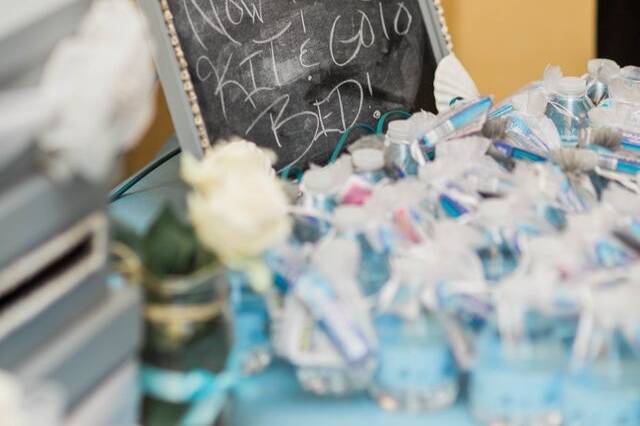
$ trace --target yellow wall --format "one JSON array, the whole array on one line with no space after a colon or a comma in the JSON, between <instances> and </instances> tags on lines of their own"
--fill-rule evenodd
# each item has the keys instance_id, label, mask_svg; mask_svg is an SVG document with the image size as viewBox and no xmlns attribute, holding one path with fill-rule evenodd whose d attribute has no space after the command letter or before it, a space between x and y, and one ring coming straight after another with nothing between
<instances>
[{"instance_id":1,"label":"yellow wall","mask_svg":"<svg viewBox=\"0 0 640 426\"><path fill-rule=\"evenodd\" d=\"M126 154L124 160L124 171L126 175L130 175L141 168L149 162L166 142L174 132L173 126L164 95L159 82L156 88L156 109L154 119L147 130L140 143L133 149Z\"/></svg>"},{"instance_id":2,"label":"yellow wall","mask_svg":"<svg viewBox=\"0 0 640 426\"><path fill-rule=\"evenodd\" d=\"M566 75L581 75L586 72L586 62L595 55L596 29L596 0L442 0L447 20L453 39L455 52L470 72L482 92L502 98L527 83L541 76L547 63L561 65Z\"/></svg>"},{"instance_id":3,"label":"yellow wall","mask_svg":"<svg viewBox=\"0 0 640 426\"><path fill-rule=\"evenodd\" d=\"M577 75L585 73L587 60L595 55L595 32L596 0L442 0L457 54L473 76L482 92L501 98L514 91L528 82L540 77L546 65L550 63L562 65L566 74ZM126 172L132 173L151 159L173 131L172 125L163 96L158 96L158 111L153 124L141 144L126 157Z\"/></svg>"}]
</instances>

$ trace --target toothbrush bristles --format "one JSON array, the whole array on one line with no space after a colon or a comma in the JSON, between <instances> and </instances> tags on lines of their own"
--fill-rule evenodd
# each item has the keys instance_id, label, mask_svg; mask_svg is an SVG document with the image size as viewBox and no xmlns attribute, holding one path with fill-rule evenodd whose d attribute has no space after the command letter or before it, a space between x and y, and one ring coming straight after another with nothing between
<instances>
[{"instance_id":1,"label":"toothbrush bristles","mask_svg":"<svg viewBox=\"0 0 640 426\"><path fill-rule=\"evenodd\" d=\"M590 137L590 144L598 145L613 151L620 149L623 139L623 135L617 130L609 128L597 128L592 131Z\"/></svg>"},{"instance_id":2,"label":"toothbrush bristles","mask_svg":"<svg viewBox=\"0 0 640 426\"><path fill-rule=\"evenodd\" d=\"M561 148L553 152L552 157L553 161L561 167L565 172L572 173L586 172L594 170L598 165L598 155L594 152L582 149L571 149Z\"/></svg>"},{"instance_id":3,"label":"toothbrush bristles","mask_svg":"<svg viewBox=\"0 0 640 426\"><path fill-rule=\"evenodd\" d=\"M487 120L483 127L481 132L483 136L489 139L496 140L501 140L506 138L507 129L509 122L509 118L505 117L492 120Z\"/></svg>"}]
</instances>

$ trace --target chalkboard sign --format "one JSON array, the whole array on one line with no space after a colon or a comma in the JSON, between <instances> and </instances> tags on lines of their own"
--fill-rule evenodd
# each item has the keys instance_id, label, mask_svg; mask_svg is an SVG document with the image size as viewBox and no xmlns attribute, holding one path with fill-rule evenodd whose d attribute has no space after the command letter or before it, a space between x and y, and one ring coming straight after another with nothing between
<instances>
[{"instance_id":1,"label":"chalkboard sign","mask_svg":"<svg viewBox=\"0 0 640 426\"><path fill-rule=\"evenodd\" d=\"M423 100L421 107L432 108L431 85L436 64L446 54L448 38L443 32L444 22L433 0L141 0L142 4L152 18L152 26L161 37L157 59L160 73L182 146L192 152L199 152L218 140L237 135L275 151L278 156L277 168L326 163L342 133L357 123L374 123L383 112L400 109L414 109L417 99Z\"/></svg>"}]
</instances>

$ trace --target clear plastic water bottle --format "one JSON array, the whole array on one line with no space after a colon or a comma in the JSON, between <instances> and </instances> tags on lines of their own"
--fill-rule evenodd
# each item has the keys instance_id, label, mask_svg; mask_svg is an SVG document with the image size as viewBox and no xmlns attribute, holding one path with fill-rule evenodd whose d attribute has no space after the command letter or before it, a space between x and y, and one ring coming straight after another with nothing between
<instances>
[{"instance_id":1,"label":"clear plastic water bottle","mask_svg":"<svg viewBox=\"0 0 640 426\"><path fill-rule=\"evenodd\" d=\"M285 309L290 315L287 321L294 321L299 325L289 324L297 331L287 337L297 340L295 351L297 354L294 361L297 366L297 378L303 389L319 395L329 395L338 396L360 392L366 389L375 370L376 362L375 354L376 340L369 312L369 305L362 296L356 279L358 268L358 248L356 242L348 239L334 238L318 246L312 256L312 264L317 272L309 271L300 277L292 290L293 294L285 303Z\"/></svg>"},{"instance_id":2,"label":"clear plastic water bottle","mask_svg":"<svg viewBox=\"0 0 640 426\"><path fill-rule=\"evenodd\" d=\"M630 81L628 82L640 83L640 67L636 66L627 66L623 68L622 68L620 72L620 76L624 79Z\"/></svg>"},{"instance_id":3,"label":"clear plastic water bottle","mask_svg":"<svg viewBox=\"0 0 640 426\"><path fill-rule=\"evenodd\" d=\"M246 373L254 373L262 370L268 366L272 359L272 351L269 332L269 319L266 301L263 296L256 293L242 274L237 272L229 272L229 278L231 293L230 297L233 322L233 333L234 349L238 351L243 358L243 368Z\"/></svg>"},{"instance_id":4,"label":"clear plastic water bottle","mask_svg":"<svg viewBox=\"0 0 640 426\"><path fill-rule=\"evenodd\" d=\"M469 402L474 417L482 425L529 426L558 426L562 424L561 403L563 378L568 352L567 347L560 334L553 319L530 313L525 321L523 335L517 342L510 342L498 332L494 324L489 324L476 341L476 361L471 373Z\"/></svg>"},{"instance_id":5,"label":"clear plastic water bottle","mask_svg":"<svg viewBox=\"0 0 640 426\"><path fill-rule=\"evenodd\" d=\"M420 295L426 290L428 268L423 257L410 255L393 260L393 278L381 293L374 323L378 337L378 368L370 392L381 407L387 410L400 410L418 412L432 411L447 407L455 402L459 390L458 377L458 370L443 326L435 314L423 306Z\"/></svg>"},{"instance_id":6,"label":"clear plastic water bottle","mask_svg":"<svg viewBox=\"0 0 640 426\"><path fill-rule=\"evenodd\" d=\"M362 177L368 182L372 184L376 184L386 177L384 169L384 153L382 150L374 149L361 149L352 153L352 160L355 173Z\"/></svg>"},{"instance_id":7,"label":"clear plastic water bottle","mask_svg":"<svg viewBox=\"0 0 640 426\"><path fill-rule=\"evenodd\" d=\"M412 145L414 145L414 126L410 120L397 120L389 123L386 138L385 163L393 169L393 172L399 175L399 177L412 176L416 176L419 168L419 164L412 152Z\"/></svg>"},{"instance_id":8,"label":"clear plastic water bottle","mask_svg":"<svg viewBox=\"0 0 640 426\"><path fill-rule=\"evenodd\" d=\"M565 386L563 412L566 426L587 426L596 425L619 426L636 425L640 424L640 358L631 356L630 352L623 353L613 350L614 357L596 362L588 368L575 373L570 376ZM621 355L620 359L615 359L615 355Z\"/></svg>"},{"instance_id":9,"label":"clear plastic water bottle","mask_svg":"<svg viewBox=\"0 0 640 426\"><path fill-rule=\"evenodd\" d=\"M564 145L571 146L577 146L581 130L588 128L589 124L588 112L595 107L587 95L587 89L585 80L575 77L564 77L552 82L549 86L548 102L545 114L552 120L556 127Z\"/></svg>"},{"instance_id":10,"label":"clear plastic water bottle","mask_svg":"<svg viewBox=\"0 0 640 426\"><path fill-rule=\"evenodd\" d=\"M568 376L565 387L563 410L565 425L570 426L604 425L611 426L640 425L640 322L640 313L637 308L637 301L640 294L640 289L632 279L614 286L603 286L592 290L588 309L583 309L579 330L574 347L571 372Z\"/></svg>"},{"instance_id":11,"label":"clear plastic water bottle","mask_svg":"<svg viewBox=\"0 0 640 426\"><path fill-rule=\"evenodd\" d=\"M297 368L296 375L298 381L303 389L316 395L327 396L343 396L361 392L366 389L371 380L375 367L374 363L369 363L365 365L354 367L347 366L337 367L312 367L302 366Z\"/></svg>"},{"instance_id":12,"label":"clear plastic water bottle","mask_svg":"<svg viewBox=\"0 0 640 426\"><path fill-rule=\"evenodd\" d=\"M384 285L389 280L390 274L389 252L383 247L374 247L367 231L368 216L366 212L363 208L348 206L344 206L337 209L334 215L334 225L340 237L349 239L355 241L359 249L359 267L357 273L357 277L363 295L367 297L377 294Z\"/></svg>"},{"instance_id":13,"label":"clear plastic water bottle","mask_svg":"<svg viewBox=\"0 0 640 426\"><path fill-rule=\"evenodd\" d=\"M337 205L336 195L340 190L344 183L353 173L353 168L351 159L345 156L340 158L334 163L322 168L313 168L309 170L303 175L301 183L302 197L298 203L301 209L322 214L331 214Z\"/></svg>"},{"instance_id":14,"label":"clear plastic water bottle","mask_svg":"<svg viewBox=\"0 0 640 426\"><path fill-rule=\"evenodd\" d=\"M621 69L620 73L611 81L609 88L611 99L602 106L611 107L622 105L631 113L632 120L623 120L636 127L640 122L637 111L640 109L640 67L628 66Z\"/></svg>"},{"instance_id":15,"label":"clear plastic water bottle","mask_svg":"<svg viewBox=\"0 0 640 426\"><path fill-rule=\"evenodd\" d=\"M377 372L370 392L383 409L423 412L446 408L455 402L458 394L458 373L454 358L448 344L444 329L436 318L424 311L414 319L408 319L392 314L384 314L377 317L375 323L379 339L379 363Z\"/></svg>"}]
</instances>

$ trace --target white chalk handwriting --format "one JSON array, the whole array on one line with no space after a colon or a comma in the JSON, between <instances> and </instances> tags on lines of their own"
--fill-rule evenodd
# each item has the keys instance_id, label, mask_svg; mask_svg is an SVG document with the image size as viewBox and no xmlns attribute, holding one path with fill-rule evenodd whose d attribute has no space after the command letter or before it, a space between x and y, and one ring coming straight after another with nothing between
<instances>
[{"instance_id":1,"label":"white chalk handwriting","mask_svg":"<svg viewBox=\"0 0 640 426\"><path fill-rule=\"evenodd\" d=\"M229 123L231 114L243 114L245 126L241 129L234 129L249 139L257 128L270 130L273 148L287 150L287 144L304 144L303 149L296 147L297 158L290 163L295 163L305 156L320 138L332 135L340 135L364 118L366 98L375 96L372 70L366 69L353 76L340 72L335 74L344 77L323 80L332 70L351 69L371 49L380 49L392 40L407 36L415 25L412 9L403 0L350 0L353 6L342 8L332 16L327 16L327 9L310 2L291 0L291 7L281 16L273 16L266 0L181 0L181 8L188 33L179 36L192 38L198 51L190 54L190 70L196 83L206 83L208 99L214 98L224 120ZM288 88L296 82L322 88L308 93L317 93L317 98L307 99L305 110L300 110L299 102L294 103Z\"/></svg>"}]
</instances>

